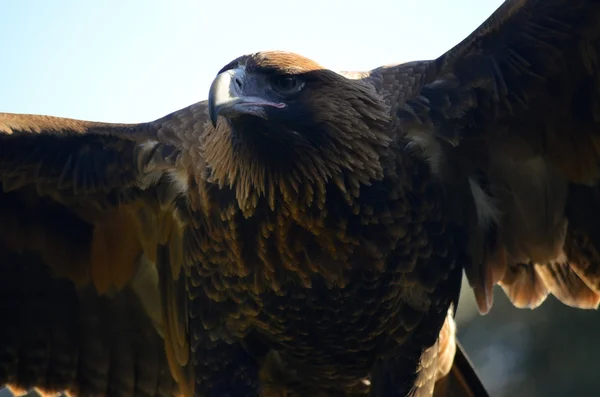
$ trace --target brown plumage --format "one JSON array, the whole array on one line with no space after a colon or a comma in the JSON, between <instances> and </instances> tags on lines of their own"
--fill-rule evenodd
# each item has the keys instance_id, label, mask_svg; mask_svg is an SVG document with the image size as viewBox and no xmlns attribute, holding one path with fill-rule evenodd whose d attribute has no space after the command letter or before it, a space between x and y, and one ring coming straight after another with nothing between
<instances>
[{"instance_id":1,"label":"brown plumage","mask_svg":"<svg viewBox=\"0 0 600 397\"><path fill-rule=\"evenodd\" d=\"M455 340L453 318L464 268L483 312L491 309L491 288L498 282L517 307L537 307L550 292L570 306L594 309L599 303L598 234L595 221L598 204L600 98L598 68L600 1L523 0L506 2L474 33L438 59L382 67L363 73L334 73L301 56L276 51L242 56L221 69L211 88L208 99L152 122L133 125L104 124L32 115L0 114L0 316L12 320L0 329L0 382L22 388L67 389L76 395L321 396L431 396L437 381L435 396L481 396L486 394Z\"/></svg>"}]
</instances>

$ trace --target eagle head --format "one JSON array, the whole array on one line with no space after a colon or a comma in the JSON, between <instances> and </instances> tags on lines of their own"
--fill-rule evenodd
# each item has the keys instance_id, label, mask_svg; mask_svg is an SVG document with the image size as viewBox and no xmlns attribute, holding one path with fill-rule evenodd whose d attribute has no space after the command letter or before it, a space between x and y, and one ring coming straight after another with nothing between
<instances>
[{"instance_id":1,"label":"eagle head","mask_svg":"<svg viewBox=\"0 0 600 397\"><path fill-rule=\"evenodd\" d=\"M294 111L307 106L303 103L307 98L306 83L310 81L310 76L322 74L323 68L315 62L295 54L276 52L266 52L243 56L231 62L222 69L212 83L209 93L209 113L213 126L216 127L218 115L224 116L232 126L243 128L243 122L251 122L256 117L271 121L279 124L287 118L295 117Z\"/></svg>"},{"instance_id":2,"label":"eagle head","mask_svg":"<svg viewBox=\"0 0 600 397\"><path fill-rule=\"evenodd\" d=\"M241 56L223 67L211 84L208 101L208 110L212 128L204 143L205 156L213 173L212 179L223 185L235 187L246 197L254 193L269 197L271 202L277 198L273 195L287 196L307 185L310 191L323 190L332 178L344 179L344 175L349 174L362 182L381 176L379 157L391 140L389 129L390 116L388 108L372 86L362 81L351 79L321 66L316 62L300 55L288 52L272 51ZM289 192L288 185L295 187Z\"/></svg>"}]
</instances>

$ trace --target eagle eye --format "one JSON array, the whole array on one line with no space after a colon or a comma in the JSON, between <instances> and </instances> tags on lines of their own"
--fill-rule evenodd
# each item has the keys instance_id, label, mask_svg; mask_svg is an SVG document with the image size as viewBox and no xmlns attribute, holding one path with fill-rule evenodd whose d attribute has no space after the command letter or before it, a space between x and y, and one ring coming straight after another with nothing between
<instances>
[{"instance_id":1,"label":"eagle eye","mask_svg":"<svg viewBox=\"0 0 600 397\"><path fill-rule=\"evenodd\" d=\"M283 95L287 95L292 94L298 92L302 88L303 84L296 76L284 75L274 76L271 80L271 86L278 94Z\"/></svg>"}]
</instances>

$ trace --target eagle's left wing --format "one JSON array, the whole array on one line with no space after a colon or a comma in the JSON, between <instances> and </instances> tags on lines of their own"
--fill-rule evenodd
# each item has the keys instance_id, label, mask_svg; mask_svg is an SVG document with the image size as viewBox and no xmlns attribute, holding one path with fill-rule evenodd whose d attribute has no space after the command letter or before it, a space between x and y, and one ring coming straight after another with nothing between
<instances>
[{"instance_id":1,"label":"eagle's left wing","mask_svg":"<svg viewBox=\"0 0 600 397\"><path fill-rule=\"evenodd\" d=\"M448 200L465 223L473 225L472 244L476 264L466 269L481 312L487 312L492 304L492 288L498 282L517 307L537 307L550 293L568 305L583 308L596 308L600 301L600 184L600 2L596 0L507 0L492 16L459 44L435 60L414 62L375 69L363 79L373 85L386 99L397 116L404 132L422 147L439 177L450 186Z\"/></svg>"}]
</instances>

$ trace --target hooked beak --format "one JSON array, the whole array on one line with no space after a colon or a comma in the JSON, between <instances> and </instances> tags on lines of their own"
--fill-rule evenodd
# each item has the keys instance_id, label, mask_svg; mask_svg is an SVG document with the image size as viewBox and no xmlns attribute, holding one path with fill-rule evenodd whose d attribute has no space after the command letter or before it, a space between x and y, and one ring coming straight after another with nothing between
<instances>
[{"instance_id":1,"label":"hooked beak","mask_svg":"<svg viewBox=\"0 0 600 397\"><path fill-rule=\"evenodd\" d=\"M216 127L217 121L219 115L230 117L238 114L249 114L265 118L264 106L280 108L287 106L283 103L272 102L258 96L249 95L249 89L252 85L248 83L246 70L239 68L225 71L219 74L214 80L211 85L208 98L208 104L209 116L213 127Z\"/></svg>"}]
</instances>

